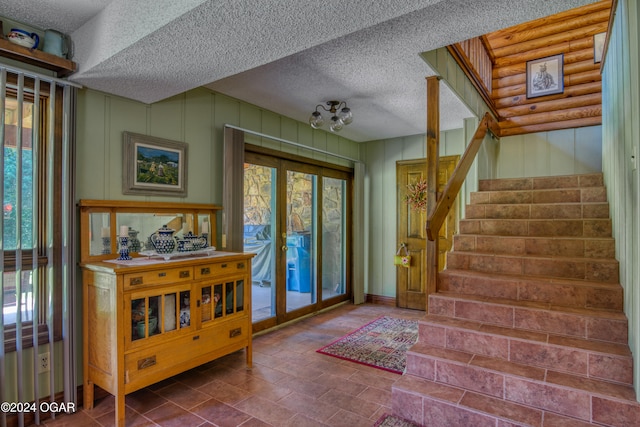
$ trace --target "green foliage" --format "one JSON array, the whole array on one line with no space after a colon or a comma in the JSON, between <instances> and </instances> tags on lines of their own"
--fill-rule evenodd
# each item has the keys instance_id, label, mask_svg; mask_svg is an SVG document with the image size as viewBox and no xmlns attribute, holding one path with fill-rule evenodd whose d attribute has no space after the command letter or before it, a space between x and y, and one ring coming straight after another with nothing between
<instances>
[{"instance_id":1,"label":"green foliage","mask_svg":"<svg viewBox=\"0 0 640 427\"><path fill-rule=\"evenodd\" d=\"M10 147L5 147L4 154L4 194L3 207L4 227L3 246L5 250L9 250L16 249L17 243L17 212L16 208L17 202L18 176L17 149ZM20 228L21 245L23 249L28 249L32 247L33 216L33 166L32 151L23 149L21 166L22 184L21 194L22 204L20 220L21 221Z\"/></svg>"}]
</instances>

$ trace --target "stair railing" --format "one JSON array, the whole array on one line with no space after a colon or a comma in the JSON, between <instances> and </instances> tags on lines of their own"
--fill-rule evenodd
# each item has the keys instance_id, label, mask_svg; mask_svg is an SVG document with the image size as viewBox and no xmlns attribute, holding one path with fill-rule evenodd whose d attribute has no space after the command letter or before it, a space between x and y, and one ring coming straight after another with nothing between
<instances>
[{"instance_id":1,"label":"stair railing","mask_svg":"<svg viewBox=\"0 0 640 427\"><path fill-rule=\"evenodd\" d=\"M427 170L427 212L429 212L426 223L426 232L427 238L425 256L425 276L426 312L429 313L429 295L436 292L439 268L438 255L438 234L458 195L483 141L487 131L491 132L495 137L499 138L499 127L491 114L487 112L482 119L473 137L446 185L442 193L438 193L437 183L438 177L439 133L439 76L427 77L427 127L426 138Z\"/></svg>"},{"instance_id":2,"label":"stair railing","mask_svg":"<svg viewBox=\"0 0 640 427\"><path fill-rule=\"evenodd\" d=\"M491 132L494 136L498 135L498 125L488 111L479 124L467 148L453 172L442 193L437 199L435 206L430 211L426 222L427 238L434 241L438 236L439 231L451 209L458 195L483 141L487 131Z\"/></svg>"}]
</instances>

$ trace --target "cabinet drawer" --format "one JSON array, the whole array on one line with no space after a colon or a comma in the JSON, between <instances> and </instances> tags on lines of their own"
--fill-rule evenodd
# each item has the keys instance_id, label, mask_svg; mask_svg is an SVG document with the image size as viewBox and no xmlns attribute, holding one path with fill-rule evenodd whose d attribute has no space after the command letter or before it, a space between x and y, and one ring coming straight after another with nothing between
<instances>
[{"instance_id":1,"label":"cabinet drawer","mask_svg":"<svg viewBox=\"0 0 640 427\"><path fill-rule=\"evenodd\" d=\"M125 289L135 289L143 286L167 284L168 283L177 283L189 281L193 279L193 267L184 267L182 268L174 268L160 269L148 272L124 274L124 285Z\"/></svg>"},{"instance_id":2,"label":"cabinet drawer","mask_svg":"<svg viewBox=\"0 0 640 427\"><path fill-rule=\"evenodd\" d=\"M217 346L222 347L239 342L246 341L251 333L251 324L249 320L245 315L244 317L217 323L219 322L211 322L202 330L211 329L216 331L215 339Z\"/></svg>"},{"instance_id":3,"label":"cabinet drawer","mask_svg":"<svg viewBox=\"0 0 640 427\"><path fill-rule=\"evenodd\" d=\"M241 272L246 272L248 269L248 263L245 259L240 261L220 262L210 264L195 266L195 278L198 279L214 277L216 276Z\"/></svg>"},{"instance_id":4,"label":"cabinet drawer","mask_svg":"<svg viewBox=\"0 0 640 427\"><path fill-rule=\"evenodd\" d=\"M229 352L229 346L235 346L239 349L248 345L251 326L248 317L221 322L214 327L205 328L182 338L166 342L161 345L153 346L126 354L124 359L125 375L125 384L150 384L166 378L162 373L166 371L183 371L190 368L199 357L213 353L213 357L218 357Z\"/></svg>"}]
</instances>

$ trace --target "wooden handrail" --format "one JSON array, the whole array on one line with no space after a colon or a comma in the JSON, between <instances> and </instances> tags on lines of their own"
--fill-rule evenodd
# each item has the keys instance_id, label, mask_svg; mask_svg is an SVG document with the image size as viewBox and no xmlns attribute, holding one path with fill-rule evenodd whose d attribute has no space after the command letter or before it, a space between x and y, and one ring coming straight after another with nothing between
<instances>
[{"instance_id":1,"label":"wooden handrail","mask_svg":"<svg viewBox=\"0 0 640 427\"><path fill-rule=\"evenodd\" d=\"M487 112L481 121L470 143L452 174L443 191L442 195L437 200L435 205L428 216L426 225L427 239L433 241L438 238L439 231L443 223L452 207L457 196L475 159L487 131L491 132L496 138L499 134L499 130L498 125L490 113Z\"/></svg>"}]
</instances>

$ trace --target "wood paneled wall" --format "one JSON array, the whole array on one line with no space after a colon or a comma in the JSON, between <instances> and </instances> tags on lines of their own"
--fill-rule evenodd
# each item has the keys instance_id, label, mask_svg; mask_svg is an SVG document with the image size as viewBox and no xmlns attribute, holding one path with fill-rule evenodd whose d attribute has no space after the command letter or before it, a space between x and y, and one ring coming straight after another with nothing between
<instances>
[{"instance_id":1,"label":"wood paneled wall","mask_svg":"<svg viewBox=\"0 0 640 427\"><path fill-rule=\"evenodd\" d=\"M484 36L487 45L494 60L491 98L498 114L501 136L505 136L601 124L601 84L600 63L594 63L593 35L607 31L611 6L611 0L603 0L582 7L501 30ZM558 54L564 54L564 93L526 99L526 62Z\"/></svg>"}]
</instances>

